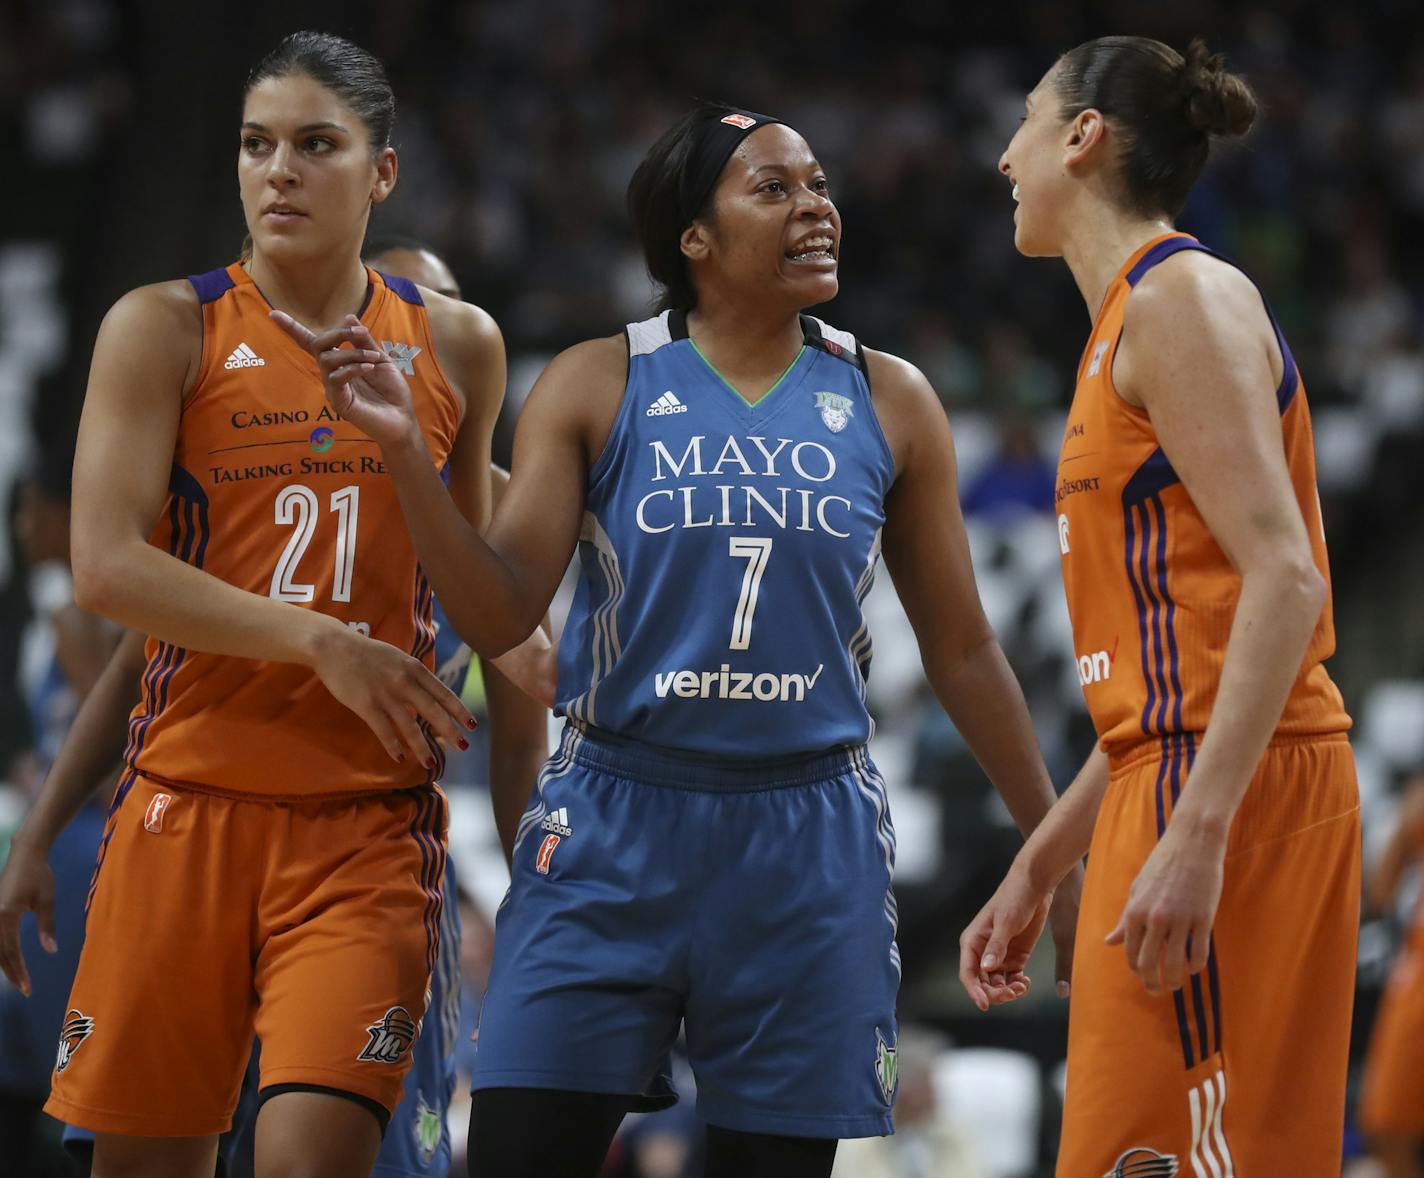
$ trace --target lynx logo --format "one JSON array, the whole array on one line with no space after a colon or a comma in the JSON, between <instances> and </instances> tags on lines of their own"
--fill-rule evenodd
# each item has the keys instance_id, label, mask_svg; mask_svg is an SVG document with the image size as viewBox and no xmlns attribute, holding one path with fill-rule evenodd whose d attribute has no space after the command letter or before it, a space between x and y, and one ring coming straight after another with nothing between
<instances>
[{"instance_id":1,"label":"lynx logo","mask_svg":"<svg viewBox=\"0 0 1424 1178\"><path fill-rule=\"evenodd\" d=\"M897 1049L887 1044L880 1030L876 1027L877 1048L875 1071L882 1095L887 1105L892 1104L898 1084L898 1072Z\"/></svg>"},{"instance_id":2,"label":"lynx logo","mask_svg":"<svg viewBox=\"0 0 1424 1178\"><path fill-rule=\"evenodd\" d=\"M546 835L539 849L536 859L536 869L538 873L546 875L549 873L550 861L553 853L561 840L559 835L551 833Z\"/></svg>"},{"instance_id":3,"label":"lynx logo","mask_svg":"<svg viewBox=\"0 0 1424 1178\"><path fill-rule=\"evenodd\" d=\"M416 1108L412 1126L415 1143L423 1164L428 1165L432 1162L441 1142L441 1120L439 1114L428 1106L422 1093L418 1089Z\"/></svg>"},{"instance_id":4,"label":"lynx logo","mask_svg":"<svg viewBox=\"0 0 1424 1178\"><path fill-rule=\"evenodd\" d=\"M93 1032L94 1018L84 1015L76 1009L70 1009L65 1017L58 1046L55 1068L56 1073L62 1073L70 1064L76 1051Z\"/></svg>"},{"instance_id":5,"label":"lynx logo","mask_svg":"<svg viewBox=\"0 0 1424 1178\"><path fill-rule=\"evenodd\" d=\"M1061 553L1066 556L1070 551L1069 538L1069 521L1066 514L1060 514L1057 521L1058 527L1058 534Z\"/></svg>"},{"instance_id":6,"label":"lynx logo","mask_svg":"<svg viewBox=\"0 0 1424 1178\"><path fill-rule=\"evenodd\" d=\"M1101 650L1079 658L1077 664L1080 685L1085 686L1109 680L1119 640L1115 639L1112 651Z\"/></svg>"},{"instance_id":7,"label":"lynx logo","mask_svg":"<svg viewBox=\"0 0 1424 1178\"><path fill-rule=\"evenodd\" d=\"M846 427L852 415L853 403L850 398L827 391L815 392L815 407L819 409L824 423L833 433L839 433Z\"/></svg>"},{"instance_id":8,"label":"lynx logo","mask_svg":"<svg viewBox=\"0 0 1424 1178\"><path fill-rule=\"evenodd\" d=\"M1146 1147L1138 1147L1127 1151L1121 1155L1111 1170L1104 1174L1102 1178L1173 1178L1179 1172L1179 1164L1175 1155L1165 1155Z\"/></svg>"},{"instance_id":9,"label":"lynx logo","mask_svg":"<svg viewBox=\"0 0 1424 1178\"><path fill-rule=\"evenodd\" d=\"M381 340L383 349L401 372L410 376L414 376L414 360L424 349L410 344Z\"/></svg>"},{"instance_id":10,"label":"lynx logo","mask_svg":"<svg viewBox=\"0 0 1424 1178\"><path fill-rule=\"evenodd\" d=\"M1088 378L1099 374L1102 360L1106 351L1109 346L1109 341L1101 341L1096 346L1087 374Z\"/></svg>"},{"instance_id":11,"label":"lynx logo","mask_svg":"<svg viewBox=\"0 0 1424 1178\"><path fill-rule=\"evenodd\" d=\"M357 1057L359 1062L395 1063L400 1061L419 1035L420 1026L410 1018L409 1012L403 1007L395 1005L385 1013L379 1022L366 1028L370 1041Z\"/></svg>"},{"instance_id":12,"label":"lynx logo","mask_svg":"<svg viewBox=\"0 0 1424 1178\"><path fill-rule=\"evenodd\" d=\"M157 793L151 800L145 812L144 826L147 831L155 834L162 832L164 815L172 800L172 796L166 793Z\"/></svg>"}]
</instances>

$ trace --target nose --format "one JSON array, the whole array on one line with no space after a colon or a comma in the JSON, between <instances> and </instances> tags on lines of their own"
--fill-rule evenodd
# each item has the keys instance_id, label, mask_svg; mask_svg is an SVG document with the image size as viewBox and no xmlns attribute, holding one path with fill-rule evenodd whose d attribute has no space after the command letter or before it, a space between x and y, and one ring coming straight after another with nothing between
<instances>
[{"instance_id":1,"label":"nose","mask_svg":"<svg viewBox=\"0 0 1424 1178\"><path fill-rule=\"evenodd\" d=\"M1010 165L1007 156L1007 148L998 162L998 170L1006 177L1011 178L1010 169Z\"/></svg>"},{"instance_id":2,"label":"nose","mask_svg":"<svg viewBox=\"0 0 1424 1178\"><path fill-rule=\"evenodd\" d=\"M809 187L802 189L803 196L799 202L798 214L821 218L828 217L834 210L834 205L827 193L818 191Z\"/></svg>"},{"instance_id":3,"label":"nose","mask_svg":"<svg viewBox=\"0 0 1424 1178\"><path fill-rule=\"evenodd\" d=\"M297 183L299 178L293 163L293 147L286 143L278 143L271 156L266 180L275 187L289 187Z\"/></svg>"}]
</instances>

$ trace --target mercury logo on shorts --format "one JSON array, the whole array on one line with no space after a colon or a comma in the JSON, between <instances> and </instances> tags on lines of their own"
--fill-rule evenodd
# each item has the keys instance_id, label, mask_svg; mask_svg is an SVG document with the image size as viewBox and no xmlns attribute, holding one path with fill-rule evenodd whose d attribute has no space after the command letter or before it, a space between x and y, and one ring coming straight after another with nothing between
<instances>
[{"instance_id":1,"label":"mercury logo on shorts","mask_svg":"<svg viewBox=\"0 0 1424 1178\"><path fill-rule=\"evenodd\" d=\"M379 1022L366 1028L369 1040L366 1046L357 1056L358 1061L386 1063L397 1063L409 1049L419 1035L420 1027L411 1017L405 1007L393 1006L386 1011Z\"/></svg>"},{"instance_id":2,"label":"mercury logo on shorts","mask_svg":"<svg viewBox=\"0 0 1424 1178\"><path fill-rule=\"evenodd\" d=\"M1112 1169L1105 1173L1102 1178L1172 1178L1179 1172L1179 1164L1175 1155L1165 1155L1147 1147L1137 1147L1127 1151L1120 1156Z\"/></svg>"},{"instance_id":3,"label":"mercury logo on shorts","mask_svg":"<svg viewBox=\"0 0 1424 1178\"><path fill-rule=\"evenodd\" d=\"M58 1046L55 1068L56 1073L63 1073L70 1064L76 1051L93 1032L94 1018L84 1015L76 1009L71 1009L67 1012L62 1028Z\"/></svg>"},{"instance_id":4,"label":"mercury logo on shorts","mask_svg":"<svg viewBox=\"0 0 1424 1178\"><path fill-rule=\"evenodd\" d=\"M172 795L165 793L158 793L153 796L145 812L144 826L147 831L155 834L162 832L164 815L172 801Z\"/></svg>"}]
</instances>

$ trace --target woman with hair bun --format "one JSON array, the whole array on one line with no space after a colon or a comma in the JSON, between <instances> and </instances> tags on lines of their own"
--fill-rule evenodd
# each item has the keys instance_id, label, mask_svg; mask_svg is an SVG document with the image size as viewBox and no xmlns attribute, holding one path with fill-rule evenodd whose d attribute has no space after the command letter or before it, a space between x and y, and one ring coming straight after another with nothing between
<instances>
[{"instance_id":1,"label":"woman with hair bun","mask_svg":"<svg viewBox=\"0 0 1424 1178\"><path fill-rule=\"evenodd\" d=\"M1091 849L1076 941L1060 1175L1338 1175L1359 903L1360 837L1357 788L1341 696L1322 665L1334 648L1329 579L1305 391L1289 348L1259 291L1245 274L1172 226L1217 137L1245 134L1257 113L1250 87L1197 39L1184 56L1149 38L1104 37L1062 56L1027 98L1025 118L998 165L1015 187L1015 243L1021 254L1065 259L1094 319L1064 437L1057 490L1062 559L1081 683L1101 741L1080 775L1026 844L1000 888L962 937L961 979L981 1007L1011 999L1037 930L1031 918L1055 883Z\"/></svg>"}]
</instances>

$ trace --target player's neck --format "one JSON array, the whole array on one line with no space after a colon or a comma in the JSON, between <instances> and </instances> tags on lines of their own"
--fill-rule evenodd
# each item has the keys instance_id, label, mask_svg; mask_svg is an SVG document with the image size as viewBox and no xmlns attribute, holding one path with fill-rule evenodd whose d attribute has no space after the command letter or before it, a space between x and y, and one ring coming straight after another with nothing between
<instances>
[{"instance_id":1,"label":"player's neck","mask_svg":"<svg viewBox=\"0 0 1424 1178\"><path fill-rule=\"evenodd\" d=\"M289 314L299 322L317 331L339 326L346 315L358 313L366 300L368 281L366 270L358 257L334 254L330 257L306 258L285 265L259 252L246 265L247 272L273 307Z\"/></svg>"},{"instance_id":2,"label":"player's neck","mask_svg":"<svg viewBox=\"0 0 1424 1178\"><path fill-rule=\"evenodd\" d=\"M1164 218L1125 217L1099 206L1085 216L1069 218L1070 227L1062 246L1062 254L1086 303L1090 318L1096 321L1110 286L1127 259L1149 241L1173 230L1173 226Z\"/></svg>"},{"instance_id":3,"label":"player's neck","mask_svg":"<svg viewBox=\"0 0 1424 1178\"><path fill-rule=\"evenodd\" d=\"M774 382L794 360L804 342L799 315L765 313L728 301L703 296L696 309L688 314L688 332L702 354L744 393L750 385Z\"/></svg>"}]
</instances>

